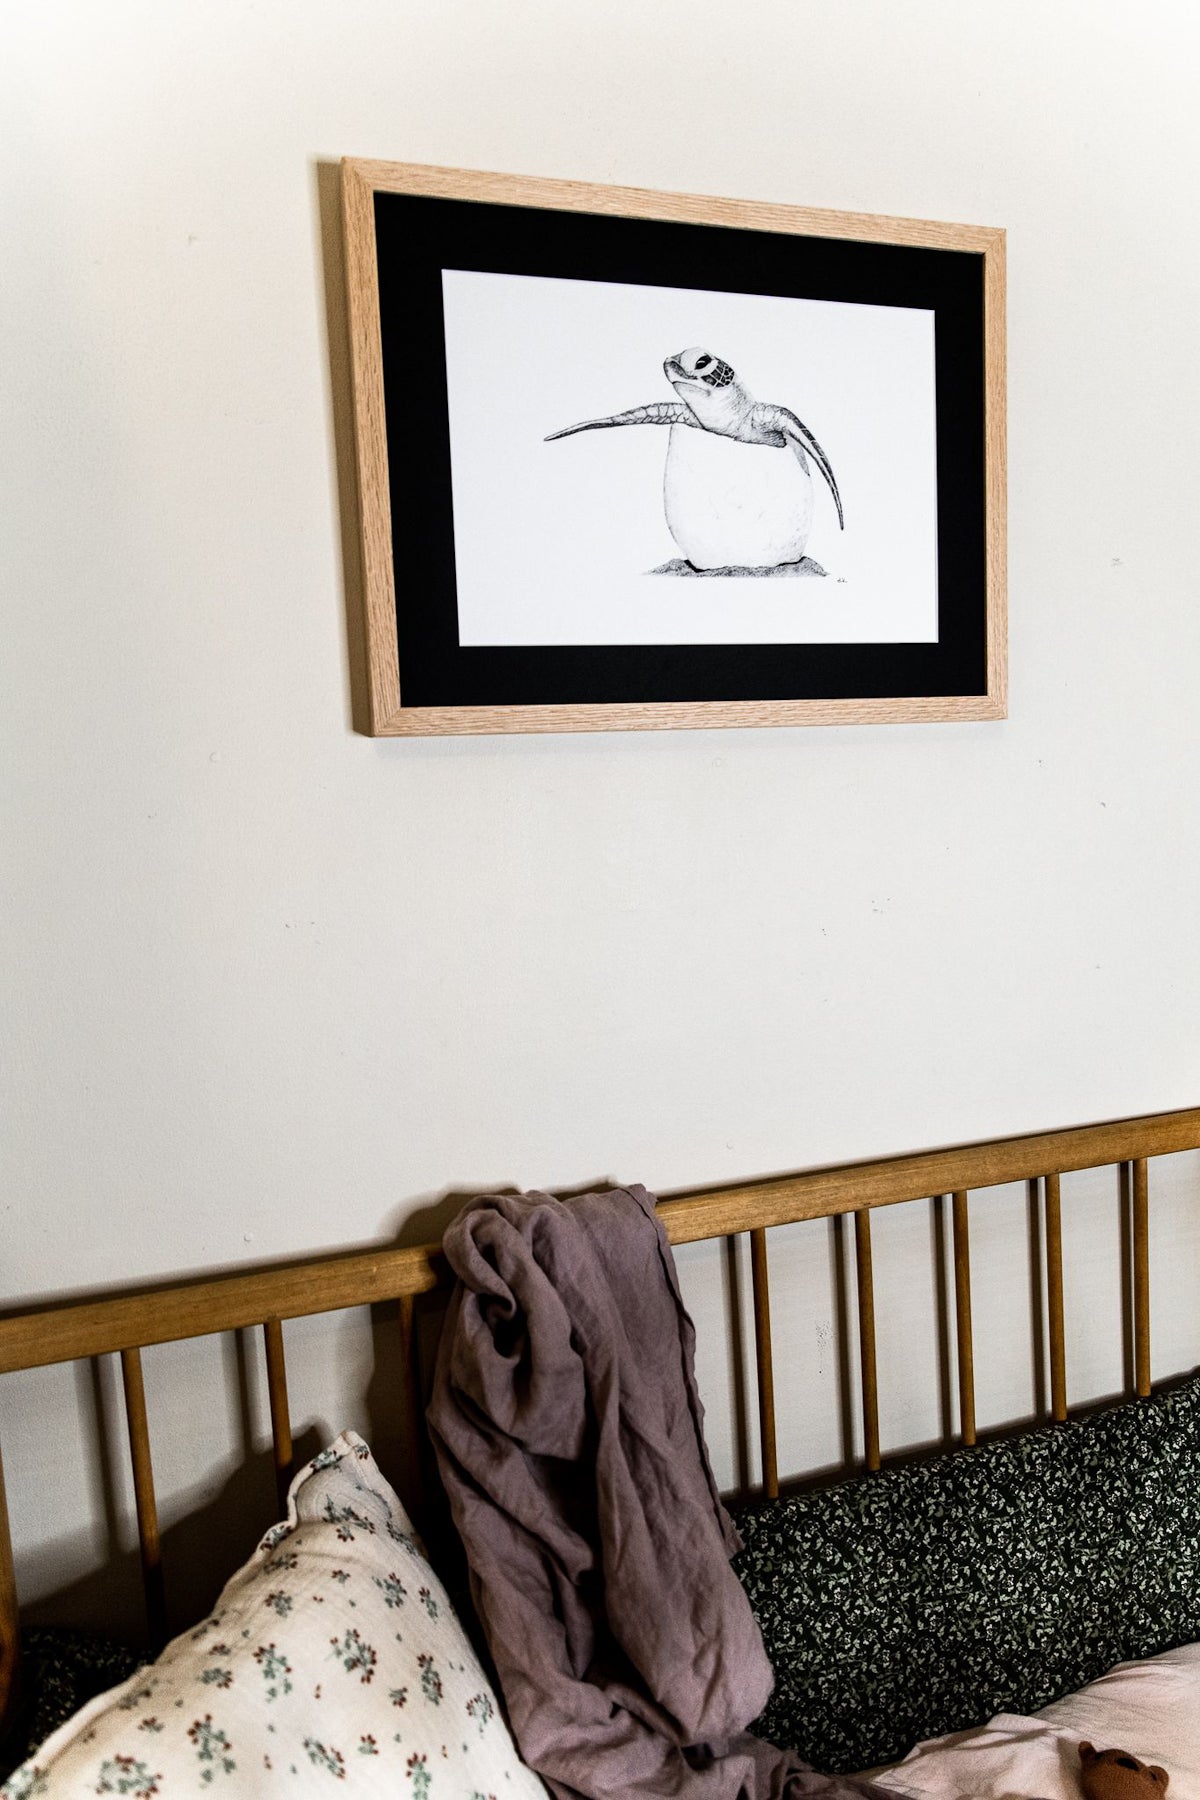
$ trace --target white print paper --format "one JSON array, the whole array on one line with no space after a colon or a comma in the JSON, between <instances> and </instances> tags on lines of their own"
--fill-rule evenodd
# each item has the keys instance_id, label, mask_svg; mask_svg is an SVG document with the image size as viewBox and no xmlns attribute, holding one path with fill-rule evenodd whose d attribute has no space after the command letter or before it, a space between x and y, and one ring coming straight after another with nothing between
<instances>
[{"instance_id":1,"label":"white print paper","mask_svg":"<svg viewBox=\"0 0 1200 1800\"><path fill-rule=\"evenodd\" d=\"M937 497L934 314L926 310L445 269L443 286L460 645L467 646L912 643L937 642ZM709 400L714 408L736 401L748 423L744 442L694 422ZM714 562L748 544L755 572L694 576L692 560ZM550 434L645 407L647 421L598 426L546 441ZM681 408L681 393L701 399Z\"/></svg>"}]
</instances>

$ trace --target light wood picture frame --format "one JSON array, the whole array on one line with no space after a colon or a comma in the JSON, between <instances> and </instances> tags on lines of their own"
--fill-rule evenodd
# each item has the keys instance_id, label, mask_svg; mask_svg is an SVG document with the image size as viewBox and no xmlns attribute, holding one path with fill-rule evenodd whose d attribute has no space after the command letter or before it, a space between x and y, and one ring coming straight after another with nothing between
<instances>
[{"instance_id":1,"label":"light wood picture frame","mask_svg":"<svg viewBox=\"0 0 1200 1800\"><path fill-rule=\"evenodd\" d=\"M342 181L371 736L999 719L1006 715L1005 430L1005 233L999 229L345 158Z\"/></svg>"}]
</instances>

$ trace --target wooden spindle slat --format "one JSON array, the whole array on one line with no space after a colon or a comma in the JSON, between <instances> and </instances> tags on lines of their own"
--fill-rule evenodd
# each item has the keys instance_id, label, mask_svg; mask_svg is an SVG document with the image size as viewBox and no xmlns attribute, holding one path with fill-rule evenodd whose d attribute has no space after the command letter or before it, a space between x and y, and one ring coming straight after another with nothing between
<instances>
[{"instance_id":1,"label":"wooden spindle slat","mask_svg":"<svg viewBox=\"0 0 1200 1800\"><path fill-rule=\"evenodd\" d=\"M1061 1223L1061 1179L1058 1173L1050 1173L1044 1177L1044 1220L1046 1251L1046 1273L1049 1338L1052 1418L1057 1422L1064 1422L1067 1415L1062 1232Z\"/></svg>"},{"instance_id":2,"label":"wooden spindle slat","mask_svg":"<svg viewBox=\"0 0 1200 1800\"><path fill-rule=\"evenodd\" d=\"M1138 1158L1132 1162L1133 1253L1135 1384L1137 1396L1148 1397L1151 1390L1149 1254L1148 1203L1148 1172L1146 1158Z\"/></svg>"},{"instance_id":3,"label":"wooden spindle slat","mask_svg":"<svg viewBox=\"0 0 1200 1800\"><path fill-rule=\"evenodd\" d=\"M863 1210L855 1212L855 1238L865 1463L868 1470L874 1472L880 1469L880 1449L872 1256L870 1212Z\"/></svg>"},{"instance_id":4,"label":"wooden spindle slat","mask_svg":"<svg viewBox=\"0 0 1200 1800\"><path fill-rule=\"evenodd\" d=\"M773 1374L767 1246L765 1229L754 1229L750 1233L755 1342L763 1487L767 1498L778 1498L779 1489Z\"/></svg>"},{"instance_id":5,"label":"wooden spindle slat","mask_svg":"<svg viewBox=\"0 0 1200 1800\"><path fill-rule=\"evenodd\" d=\"M966 1190L956 1190L953 1195L953 1235L958 1379L960 1412L960 1432L963 1444L972 1447L976 1442L976 1435L968 1205Z\"/></svg>"},{"instance_id":6,"label":"wooden spindle slat","mask_svg":"<svg viewBox=\"0 0 1200 1800\"><path fill-rule=\"evenodd\" d=\"M157 1652L165 1641L165 1600L160 1543L140 1349L126 1348L120 1351L134 1488L148 1633L152 1651Z\"/></svg>"},{"instance_id":7,"label":"wooden spindle slat","mask_svg":"<svg viewBox=\"0 0 1200 1800\"><path fill-rule=\"evenodd\" d=\"M413 1510L419 1512L423 1507L425 1495L423 1453L426 1440L422 1427L422 1399L420 1365L415 1296L410 1293L400 1296L399 1307L400 1340L403 1374L404 1418L402 1422L402 1434L408 1466L407 1473L407 1498L411 1499Z\"/></svg>"},{"instance_id":8,"label":"wooden spindle slat","mask_svg":"<svg viewBox=\"0 0 1200 1800\"><path fill-rule=\"evenodd\" d=\"M278 1504L282 1514L286 1513L288 1491L293 1473L294 1461L282 1325L278 1318L264 1320L263 1326L273 1450L273 1458Z\"/></svg>"},{"instance_id":9,"label":"wooden spindle slat","mask_svg":"<svg viewBox=\"0 0 1200 1800\"><path fill-rule=\"evenodd\" d=\"M19 1623L15 1571L5 1490L3 1463L0 1458L0 1728L2 1728L16 1691L19 1656Z\"/></svg>"}]
</instances>

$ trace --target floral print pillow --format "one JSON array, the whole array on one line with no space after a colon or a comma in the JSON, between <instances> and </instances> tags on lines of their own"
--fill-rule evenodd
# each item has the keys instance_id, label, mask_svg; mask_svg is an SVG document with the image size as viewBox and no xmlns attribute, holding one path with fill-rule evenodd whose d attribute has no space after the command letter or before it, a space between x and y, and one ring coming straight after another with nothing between
<instances>
[{"instance_id":1,"label":"floral print pillow","mask_svg":"<svg viewBox=\"0 0 1200 1800\"><path fill-rule=\"evenodd\" d=\"M287 1520L273 1527L225 1588L210 1619L174 1640L155 1663L78 1712L0 1787L0 1800L77 1800L94 1795L228 1797L335 1794L339 1791L398 1800L547 1800L541 1781L521 1764L491 1687L401 1505L358 1435L347 1431L296 1475L290 1491Z\"/></svg>"}]
</instances>

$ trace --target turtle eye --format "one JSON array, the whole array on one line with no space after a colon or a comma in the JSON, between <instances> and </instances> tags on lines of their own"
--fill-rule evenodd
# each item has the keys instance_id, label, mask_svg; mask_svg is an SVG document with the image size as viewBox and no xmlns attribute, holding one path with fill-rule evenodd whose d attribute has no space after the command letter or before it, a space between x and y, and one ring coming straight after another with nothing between
<instances>
[{"instance_id":1,"label":"turtle eye","mask_svg":"<svg viewBox=\"0 0 1200 1800\"><path fill-rule=\"evenodd\" d=\"M697 372L706 368L713 360L711 355L706 354L697 359L695 366Z\"/></svg>"}]
</instances>

